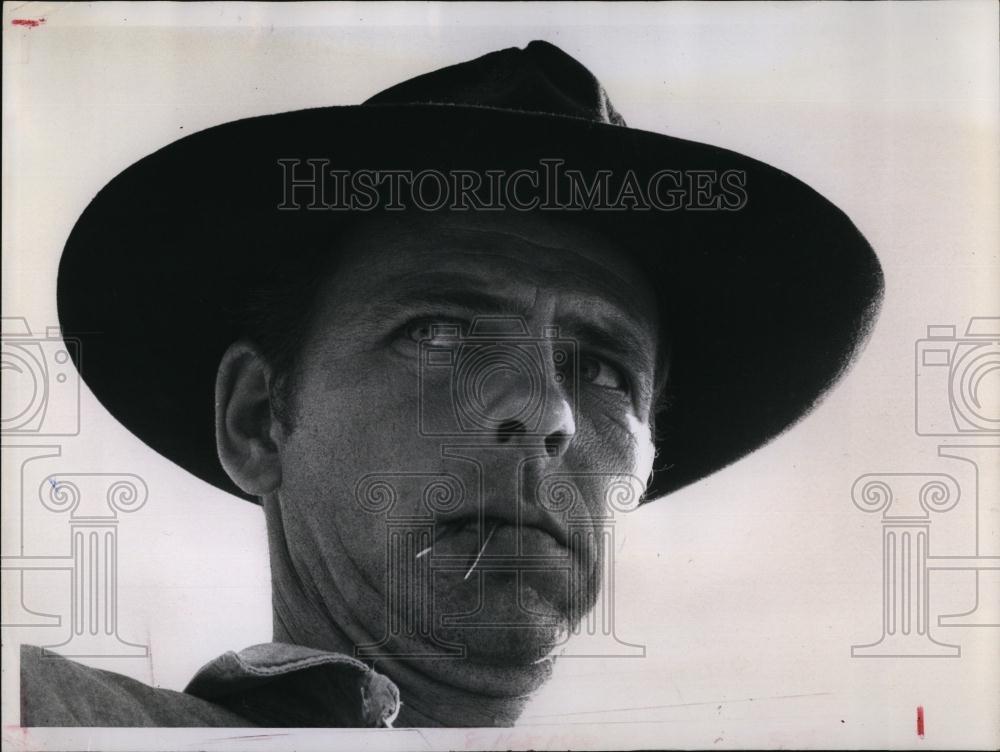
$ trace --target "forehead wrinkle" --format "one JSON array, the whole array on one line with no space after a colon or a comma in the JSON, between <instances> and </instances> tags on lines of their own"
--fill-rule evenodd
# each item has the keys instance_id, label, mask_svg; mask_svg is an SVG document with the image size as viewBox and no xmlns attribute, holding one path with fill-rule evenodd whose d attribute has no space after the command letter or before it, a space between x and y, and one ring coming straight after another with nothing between
<instances>
[{"instance_id":1,"label":"forehead wrinkle","mask_svg":"<svg viewBox=\"0 0 1000 752\"><path fill-rule=\"evenodd\" d=\"M512 229L501 230L464 225L454 228L445 227L447 234L455 236L457 240L462 241L461 234L453 231L459 229L466 233L487 237L493 239L493 247L501 249L513 240L529 248L524 249L532 252L532 258L548 261L554 256L559 256L564 261L570 261L578 265L583 262L598 274L598 279L603 279L609 271L619 277L623 282L627 282L617 265L605 265L590 258L589 254L583 252L571 241L571 245L562 245L550 244ZM609 254L594 253L605 258ZM549 265L550 271L563 271L560 269L554 269ZM537 250L545 253L538 254Z\"/></svg>"},{"instance_id":2,"label":"forehead wrinkle","mask_svg":"<svg viewBox=\"0 0 1000 752\"><path fill-rule=\"evenodd\" d=\"M473 250L462 248L413 249L411 259L436 259L436 269L430 272L420 271L393 275L385 283L390 287L397 282L409 288L413 280L425 277L430 281L446 271L462 276L486 290L495 291L501 286L518 306L529 309L548 293L563 293L573 300L592 305L596 302L605 303L607 309L618 309L635 323L646 322L655 325L657 317L648 291L638 288L616 274L622 285L616 285L608 279L608 273L615 270L598 264L580 254L564 249L539 245L538 248L559 252L567 263L556 266L551 258L545 266L526 265L513 253L503 253L503 243L492 250ZM471 262L454 272L448 268L465 259Z\"/></svg>"},{"instance_id":3,"label":"forehead wrinkle","mask_svg":"<svg viewBox=\"0 0 1000 752\"><path fill-rule=\"evenodd\" d=\"M558 256L560 261L569 261L576 265L583 261L602 279L610 272L626 283L627 256L623 250L615 248L623 263L603 264L590 256L596 256L611 261L611 253L595 250L584 252L581 247L593 238L585 238L578 241L567 235L562 243L548 243L538 238L511 228L499 229L478 227L470 224L426 224L418 238L423 239L435 236L457 242L452 250L465 252L475 256L490 256L510 260L511 254L495 253L513 245L519 250L528 251L534 260L551 261L553 256ZM443 250L439 245L422 248L409 246L409 250L414 256L428 257L436 255ZM391 236L393 226L376 229L373 235L394 244L401 240L410 240ZM470 241L469 235L486 241L486 248L479 250L461 248ZM610 247L608 241L600 241Z\"/></svg>"},{"instance_id":4,"label":"forehead wrinkle","mask_svg":"<svg viewBox=\"0 0 1000 752\"><path fill-rule=\"evenodd\" d=\"M651 291L638 279L631 280L626 273L628 261L624 250L619 254L620 260L613 261L608 253L592 252L609 263L602 263L574 246L548 244L512 229L499 230L459 224L456 228L468 233L492 238L494 247L501 250L513 239L530 248L525 250L544 252L531 254L534 260L542 260L548 263L535 269L555 289L562 289L570 293L571 285L566 284L566 279L572 279L581 284L584 291L589 290L601 292L626 311L639 314L638 319L656 319L655 305L651 303ZM618 279L623 285L616 286L608 280L609 273ZM636 303L643 298L650 300L650 305L639 307ZM510 255L492 253L487 255L510 260ZM566 262L557 267L553 262ZM470 250L469 255L481 255Z\"/></svg>"},{"instance_id":5,"label":"forehead wrinkle","mask_svg":"<svg viewBox=\"0 0 1000 752\"><path fill-rule=\"evenodd\" d=\"M537 293L529 286L512 279L499 284L495 278L485 275L469 274L464 271L451 271L447 267L408 274L399 274L389 278L384 286L384 294L375 299L374 306L379 309L396 309L408 303L425 304L450 304L473 311L481 309L514 314L528 314Z\"/></svg>"}]
</instances>

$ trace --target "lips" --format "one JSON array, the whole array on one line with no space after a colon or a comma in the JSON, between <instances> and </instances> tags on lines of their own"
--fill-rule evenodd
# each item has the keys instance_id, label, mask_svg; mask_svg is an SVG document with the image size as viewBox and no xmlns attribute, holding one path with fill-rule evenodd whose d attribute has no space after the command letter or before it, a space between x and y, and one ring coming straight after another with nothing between
<instances>
[{"instance_id":1,"label":"lips","mask_svg":"<svg viewBox=\"0 0 1000 752\"><path fill-rule=\"evenodd\" d=\"M438 524L433 545L417 555L421 557L433 551L435 557L458 557L462 564L464 579L468 579L477 566L492 569L520 569L527 565L536 571L541 561L546 561L562 570L569 554L567 536L552 520L547 524L535 524L537 520L517 522L505 516L485 515L481 521L477 515L450 519Z\"/></svg>"},{"instance_id":2,"label":"lips","mask_svg":"<svg viewBox=\"0 0 1000 752\"><path fill-rule=\"evenodd\" d=\"M536 519L519 521L505 516L485 515L482 519L482 528L478 515L447 520L439 524L435 537L435 542L462 536L469 536L482 541L494 529L495 534L512 535L519 531L525 535L543 534L549 536L562 547L568 547L568 541L565 532L553 521Z\"/></svg>"}]
</instances>

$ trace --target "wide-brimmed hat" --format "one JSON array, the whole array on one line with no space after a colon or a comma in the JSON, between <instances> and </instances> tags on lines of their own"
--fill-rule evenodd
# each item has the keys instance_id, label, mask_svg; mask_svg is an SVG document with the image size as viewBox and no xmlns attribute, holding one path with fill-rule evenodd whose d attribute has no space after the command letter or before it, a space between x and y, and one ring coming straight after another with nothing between
<instances>
[{"instance_id":1,"label":"wide-brimmed hat","mask_svg":"<svg viewBox=\"0 0 1000 752\"><path fill-rule=\"evenodd\" d=\"M58 277L58 311L63 332L81 340L78 364L83 380L115 418L156 451L219 489L247 498L226 476L217 458L214 434L214 379L223 352L244 333L238 316L244 296L319 256L337 254L337 228L371 206L334 206L336 199L288 182L307 179L311 168L342 172L432 171L482 175L558 169L577 180L563 196L539 195L541 180L519 180L512 201L533 201L533 211L557 210L616 238L644 270L657 295L670 351L669 399L656 417L658 455L647 499L663 495L711 474L771 440L811 410L856 356L876 315L883 288L881 270L872 249L846 215L807 185L778 169L726 149L627 127L590 71L550 43L533 42L524 49L505 49L403 82L356 106L334 106L256 117L219 125L181 139L129 166L102 189L79 218L65 246Z\"/></svg>"}]
</instances>

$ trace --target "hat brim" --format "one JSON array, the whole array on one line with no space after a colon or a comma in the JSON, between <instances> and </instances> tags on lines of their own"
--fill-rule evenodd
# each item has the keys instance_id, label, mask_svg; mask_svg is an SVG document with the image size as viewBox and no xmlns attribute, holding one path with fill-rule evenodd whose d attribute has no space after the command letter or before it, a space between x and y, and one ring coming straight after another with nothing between
<instances>
[{"instance_id":1,"label":"hat brim","mask_svg":"<svg viewBox=\"0 0 1000 752\"><path fill-rule=\"evenodd\" d=\"M883 287L881 269L869 244L844 213L801 181L769 165L725 149L648 132L559 116L450 105L366 105L315 109L252 118L214 127L174 142L126 169L101 190L77 221L61 258L57 294L61 329L81 341L82 379L113 416L150 447L215 487L247 499L229 479L217 459L214 435L214 379L223 352L240 333L228 314L250 281L295 260L298 244L334 231L345 215L337 211L282 211L282 159L328 159L336 169L515 169L555 158L579 170L633 170L640 182L659 170L744 172L747 203L737 211L647 210L588 212L585 216L622 240L648 272L661 305L671 347L670 401L657 418L657 461L647 499L662 496L713 473L768 442L810 411L856 356L877 313Z\"/></svg>"}]
</instances>

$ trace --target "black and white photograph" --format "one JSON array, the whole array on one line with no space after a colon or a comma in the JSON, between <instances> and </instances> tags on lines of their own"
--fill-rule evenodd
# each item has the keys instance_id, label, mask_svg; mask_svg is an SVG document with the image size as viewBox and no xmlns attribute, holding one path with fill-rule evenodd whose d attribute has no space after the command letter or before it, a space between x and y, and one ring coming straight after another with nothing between
<instances>
[{"instance_id":1,"label":"black and white photograph","mask_svg":"<svg viewBox=\"0 0 1000 752\"><path fill-rule=\"evenodd\" d=\"M998 749L1000 728L1000 11L994 2L629 3L5 2L3 8L2 422L2 731L4 750L275 750Z\"/></svg>"}]
</instances>

